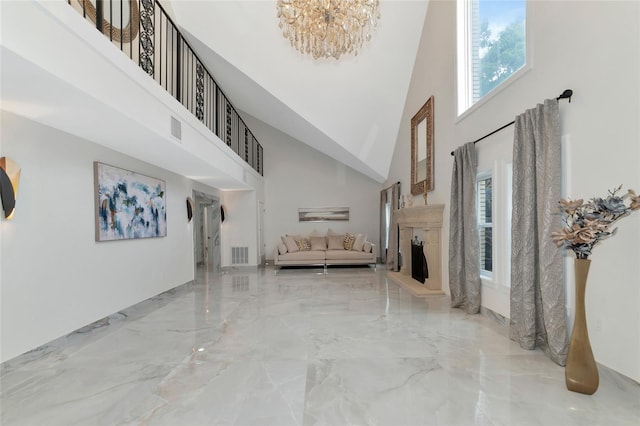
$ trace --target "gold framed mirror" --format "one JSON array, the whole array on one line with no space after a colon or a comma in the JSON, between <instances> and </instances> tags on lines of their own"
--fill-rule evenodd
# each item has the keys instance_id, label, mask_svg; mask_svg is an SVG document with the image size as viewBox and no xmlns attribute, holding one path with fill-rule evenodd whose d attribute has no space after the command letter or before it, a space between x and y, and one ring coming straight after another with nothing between
<instances>
[{"instance_id":1,"label":"gold framed mirror","mask_svg":"<svg viewBox=\"0 0 640 426\"><path fill-rule=\"evenodd\" d=\"M434 179L433 175L434 165L433 147L434 141L434 98L432 95L418 112L414 116L411 120L411 194L416 195L423 194L434 189Z\"/></svg>"}]
</instances>

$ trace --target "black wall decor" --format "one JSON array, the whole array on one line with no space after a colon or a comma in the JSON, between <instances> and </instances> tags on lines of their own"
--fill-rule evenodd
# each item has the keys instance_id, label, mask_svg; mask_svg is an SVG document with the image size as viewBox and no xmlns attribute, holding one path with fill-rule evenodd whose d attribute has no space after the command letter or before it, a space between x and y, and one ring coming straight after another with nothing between
<instances>
[{"instance_id":1,"label":"black wall decor","mask_svg":"<svg viewBox=\"0 0 640 426\"><path fill-rule=\"evenodd\" d=\"M186 200L187 217L189 222L191 222L193 216L194 204L194 203L191 197L187 197Z\"/></svg>"},{"instance_id":2,"label":"black wall decor","mask_svg":"<svg viewBox=\"0 0 640 426\"><path fill-rule=\"evenodd\" d=\"M10 179L4 169L0 168L0 192L2 203L3 209L5 213L5 218L10 216L14 210L15 206L15 193Z\"/></svg>"}]
</instances>

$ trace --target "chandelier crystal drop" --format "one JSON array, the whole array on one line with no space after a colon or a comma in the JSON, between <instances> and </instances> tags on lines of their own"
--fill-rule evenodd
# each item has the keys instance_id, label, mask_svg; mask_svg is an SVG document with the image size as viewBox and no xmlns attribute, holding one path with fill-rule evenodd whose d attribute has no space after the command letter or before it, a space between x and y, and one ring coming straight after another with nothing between
<instances>
[{"instance_id":1,"label":"chandelier crystal drop","mask_svg":"<svg viewBox=\"0 0 640 426\"><path fill-rule=\"evenodd\" d=\"M371 35L377 26L377 22L380 17L378 8L380 0L278 0L277 5L279 25L283 32L283 36L289 40L292 46L302 53L311 54L315 59L332 57L338 60L342 54L357 54L363 43L371 39Z\"/></svg>"}]
</instances>

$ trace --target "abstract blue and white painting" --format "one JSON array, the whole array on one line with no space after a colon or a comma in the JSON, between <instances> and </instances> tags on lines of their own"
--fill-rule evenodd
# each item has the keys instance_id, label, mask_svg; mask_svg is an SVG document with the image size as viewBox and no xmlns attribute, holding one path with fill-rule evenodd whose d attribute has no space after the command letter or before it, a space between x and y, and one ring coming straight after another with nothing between
<instances>
[{"instance_id":1,"label":"abstract blue and white painting","mask_svg":"<svg viewBox=\"0 0 640 426\"><path fill-rule=\"evenodd\" d=\"M94 161L94 175L96 190L96 241L104 241L158 237L165 237L167 232L166 213L166 185L164 181Z\"/></svg>"}]
</instances>

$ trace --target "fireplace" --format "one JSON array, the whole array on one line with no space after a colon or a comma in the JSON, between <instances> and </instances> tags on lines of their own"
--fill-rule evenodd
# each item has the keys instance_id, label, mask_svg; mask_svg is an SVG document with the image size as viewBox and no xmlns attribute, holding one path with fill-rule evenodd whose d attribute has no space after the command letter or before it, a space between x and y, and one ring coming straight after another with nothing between
<instances>
[{"instance_id":1,"label":"fireplace","mask_svg":"<svg viewBox=\"0 0 640 426\"><path fill-rule=\"evenodd\" d=\"M442 265L441 242L444 204L412 207L396 210L394 214L394 219L400 229L400 248L402 255L403 263L400 272L388 272L388 276L395 282L409 290L414 296L423 297L430 295L443 295L441 271ZM416 257L421 260L421 253L424 258L428 267L428 274L421 283L412 276L412 263ZM417 254L413 254L412 242L415 237L423 241L423 245L415 250Z\"/></svg>"}]
</instances>

